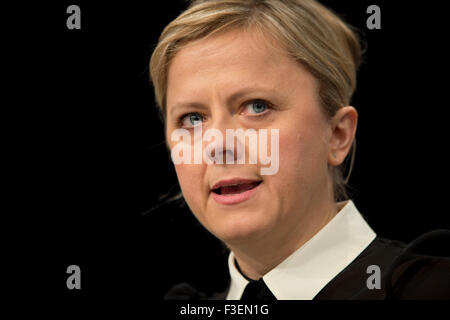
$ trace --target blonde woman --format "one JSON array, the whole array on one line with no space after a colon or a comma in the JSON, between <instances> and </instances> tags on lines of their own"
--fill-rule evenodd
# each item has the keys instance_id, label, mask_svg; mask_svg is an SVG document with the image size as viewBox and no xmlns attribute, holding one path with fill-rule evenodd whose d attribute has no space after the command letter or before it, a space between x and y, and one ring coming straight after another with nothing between
<instances>
[{"instance_id":1,"label":"blonde woman","mask_svg":"<svg viewBox=\"0 0 450 320\"><path fill-rule=\"evenodd\" d=\"M165 28L151 58L150 69L157 103L165 123L166 142L171 152L182 194L192 212L201 224L229 248L229 284L226 290L210 296L200 292L186 284L177 285L166 295L167 299L289 300L332 299L387 299L450 298L450 260L440 250L442 244L449 241L449 232L444 230L428 233L408 245L378 237L346 194L342 166L346 159L353 161L358 114L350 102L356 86L356 74L362 56L358 37L352 29L330 10L314 0L206 0L192 2L188 8ZM223 142L228 131L236 133L240 130L254 134L255 139L232 137L232 144ZM262 153L254 152L256 144L259 149L266 149L272 163L262 161ZM196 160L196 146L202 151ZM253 154L258 161L248 161Z\"/></svg>"}]
</instances>

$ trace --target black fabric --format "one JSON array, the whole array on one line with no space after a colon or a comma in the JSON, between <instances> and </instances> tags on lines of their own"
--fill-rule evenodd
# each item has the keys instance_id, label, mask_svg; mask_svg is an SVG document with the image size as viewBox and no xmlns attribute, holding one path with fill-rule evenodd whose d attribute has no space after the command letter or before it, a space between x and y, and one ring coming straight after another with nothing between
<instances>
[{"instance_id":1,"label":"black fabric","mask_svg":"<svg viewBox=\"0 0 450 320\"><path fill-rule=\"evenodd\" d=\"M435 230L419 237L409 244L390 239L377 238L348 266L334 278L315 296L314 300L402 300L425 299L450 300L450 230ZM226 299L230 283L224 292L215 293L209 296L199 292L189 285L191 291L175 286L166 294L165 299L172 300L198 300L202 299L221 300ZM366 273L369 265L376 265L380 268L381 282L381 289L368 289L367 280L371 274Z\"/></svg>"},{"instance_id":2,"label":"black fabric","mask_svg":"<svg viewBox=\"0 0 450 320\"><path fill-rule=\"evenodd\" d=\"M314 299L319 300L334 300L339 299L362 300L404 300L427 299L450 300L450 230L437 230L422 235L408 245L398 241L376 238L358 257L319 292ZM376 265L380 267L381 275L381 289L368 289L366 282L369 276L366 268L371 265Z\"/></svg>"},{"instance_id":3,"label":"black fabric","mask_svg":"<svg viewBox=\"0 0 450 320\"><path fill-rule=\"evenodd\" d=\"M276 301L277 299L276 298L270 290L265 283L262 278L258 280L251 280L247 285L244 291L240 300L245 301Z\"/></svg>"},{"instance_id":4,"label":"black fabric","mask_svg":"<svg viewBox=\"0 0 450 320\"><path fill-rule=\"evenodd\" d=\"M215 300L211 298L213 297L209 297L204 293L200 292L193 287L193 286L188 283L183 282L185 283L180 283L172 287L166 294L163 299L166 300Z\"/></svg>"},{"instance_id":5,"label":"black fabric","mask_svg":"<svg viewBox=\"0 0 450 320\"><path fill-rule=\"evenodd\" d=\"M273 301L277 300L276 298L267 286L262 278L258 280L254 280L246 276L242 271L239 265L234 258L234 263L236 268L243 277L249 281L242 295L240 300L247 301Z\"/></svg>"}]
</instances>

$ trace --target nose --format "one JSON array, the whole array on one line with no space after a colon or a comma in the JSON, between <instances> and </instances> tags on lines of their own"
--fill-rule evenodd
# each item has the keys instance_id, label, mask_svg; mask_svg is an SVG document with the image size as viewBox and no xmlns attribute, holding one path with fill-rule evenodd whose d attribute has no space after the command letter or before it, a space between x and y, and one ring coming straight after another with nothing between
<instances>
[{"instance_id":1,"label":"nose","mask_svg":"<svg viewBox=\"0 0 450 320\"><path fill-rule=\"evenodd\" d=\"M232 148L226 148L226 146L217 152L216 153L215 143L214 142L209 145L208 144L209 152L206 154L210 155L210 157L213 163L220 164L226 164L230 162L230 159L233 159L234 162L237 162L236 155L237 153L232 150L230 149Z\"/></svg>"},{"instance_id":2,"label":"nose","mask_svg":"<svg viewBox=\"0 0 450 320\"><path fill-rule=\"evenodd\" d=\"M245 150L240 150L241 148L245 148L239 140L232 136L232 139L227 139L227 130L235 130L239 128L232 115L226 112L224 112L216 115L208 129L214 129L220 132L220 139L215 134L214 140L206 146L206 153L212 162L218 164L223 164L238 163L243 154L245 158Z\"/></svg>"}]
</instances>

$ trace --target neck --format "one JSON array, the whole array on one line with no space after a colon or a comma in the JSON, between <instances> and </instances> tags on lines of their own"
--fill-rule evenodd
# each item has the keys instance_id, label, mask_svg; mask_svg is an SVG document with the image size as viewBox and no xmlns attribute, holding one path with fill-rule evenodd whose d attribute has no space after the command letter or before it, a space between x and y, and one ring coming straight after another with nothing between
<instances>
[{"instance_id":1,"label":"neck","mask_svg":"<svg viewBox=\"0 0 450 320\"><path fill-rule=\"evenodd\" d=\"M228 244L228 247L233 251L240 269L243 274L247 277L254 280L258 280L288 257L303 245L317 233L337 214L338 210L333 200L312 208L295 217L296 224L292 224L287 223L287 228L271 232L270 236L265 236L259 239L237 244Z\"/></svg>"}]
</instances>

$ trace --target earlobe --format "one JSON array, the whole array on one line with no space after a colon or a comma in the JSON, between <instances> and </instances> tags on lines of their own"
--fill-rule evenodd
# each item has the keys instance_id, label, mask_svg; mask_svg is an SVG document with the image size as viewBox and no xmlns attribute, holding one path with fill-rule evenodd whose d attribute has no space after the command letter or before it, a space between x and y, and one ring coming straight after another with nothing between
<instances>
[{"instance_id":1,"label":"earlobe","mask_svg":"<svg viewBox=\"0 0 450 320\"><path fill-rule=\"evenodd\" d=\"M331 152L328 159L328 164L332 166L338 166L340 163L339 159L337 157L336 151L331 151Z\"/></svg>"}]
</instances>

